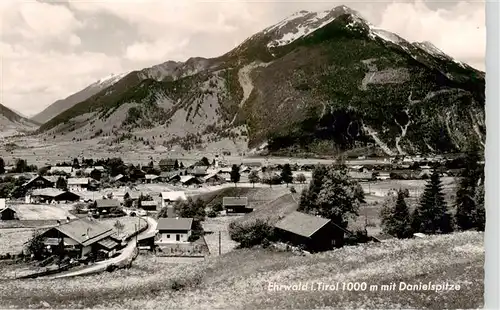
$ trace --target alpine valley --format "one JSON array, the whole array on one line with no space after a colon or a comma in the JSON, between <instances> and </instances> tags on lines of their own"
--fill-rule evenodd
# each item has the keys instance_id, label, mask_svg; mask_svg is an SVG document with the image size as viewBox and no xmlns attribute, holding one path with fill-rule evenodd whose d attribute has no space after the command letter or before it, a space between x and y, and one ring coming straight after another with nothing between
<instances>
[{"instance_id":1,"label":"alpine valley","mask_svg":"<svg viewBox=\"0 0 500 310\"><path fill-rule=\"evenodd\" d=\"M136 136L148 132L154 133L148 143L172 147L180 144L184 149L199 148L222 139L243 139L248 150L262 150L271 154L329 154L373 148L388 155L420 153L439 153L463 151L470 142L485 145L485 74L447 55L428 42L411 43L395 34L373 26L356 12L343 5L322 13L302 11L250 37L234 49L217 58L191 58L184 62L169 61L152 67L116 76L56 103L33 119L44 123L35 133L46 139L58 138L84 140L92 139L144 143Z\"/></svg>"}]
</instances>

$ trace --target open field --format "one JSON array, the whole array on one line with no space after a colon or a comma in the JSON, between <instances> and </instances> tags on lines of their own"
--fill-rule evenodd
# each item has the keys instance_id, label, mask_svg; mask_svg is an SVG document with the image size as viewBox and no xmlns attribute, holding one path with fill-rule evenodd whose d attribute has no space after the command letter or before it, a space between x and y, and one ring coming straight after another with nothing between
<instances>
[{"instance_id":1,"label":"open field","mask_svg":"<svg viewBox=\"0 0 500 310\"><path fill-rule=\"evenodd\" d=\"M65 220L68 216L72 219L76 217L71 214L66 209L62 208L57 205L39 204L11 204L12 208L15 210L20 220L32 221L36 220L40 221L53 220Z\"/></svg>"},{"instance_id":2,"label":"open field","mask_svg":"<svg viewBox=\"0 0 500 310\"><path fill-rule=\"evenodd\" d=\"M32 236L35 229L29 228L6 228L4 229L0 229L0 254L8 254L6 253L14 254L18 254L22 252L24 243L28 241Z\"/></svg>"},{"instance_id":3,"label":"open field","mask_svg":"<svg viewBox=\"0 0 500 310\"><path fill-rule=\"evenodd\" d=\"M384 243L371 243L308 256L294 256L289 253L266 250L237 250L223 256L209 258L205 261L188 265L184 264L173 264L166 260L151 261L148 256L139 256L131 269L83 277L54 280L18 280L0 283L0 304L7 308L26 308L33 307L66 308L177 309L181 308L200 309L269 309L274 308L287 309L294 308L307 309L328 307L333 308L479 308L483 306L483 284L484 265L483 233L466 232L440 236L430 236L425 239L395 240ZM307 290L303 291L281 290L269 290L269 284L286 285L305 283L365 282L369 285L379 285L400 282L416 284L430 282L437 284L445 282L460 286L460 290L440 292L430 291L386 291L376 290L363 292Z\"/></svg>"},{"instance_id":4,"label":"open field","mask_svg":"<svg viewBox=\"0 0 500 310\"><path fill-rule=\"evenodd\" d=\"M238 244L230 238L228 231L228 225L233 221L242 216L223 216L221 217L212 218L208 218L202 223L204 231L212 233L204 235L205 240L209 249L211 255L219 255L219 231L221 235L221 253L224 254L229 252L233 250Z\"/></svg>"}]
</instances>

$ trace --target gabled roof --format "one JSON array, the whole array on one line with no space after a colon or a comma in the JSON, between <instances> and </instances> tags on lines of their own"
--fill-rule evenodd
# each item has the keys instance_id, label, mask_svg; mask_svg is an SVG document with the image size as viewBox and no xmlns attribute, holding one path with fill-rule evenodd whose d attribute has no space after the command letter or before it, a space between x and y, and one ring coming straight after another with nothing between
<instances>
[{"instance_id":1,"label":"gabled roof","mask_svg":"<svg viewBox=\"0 0 500 310\"><path fill-rule=\"evenodd\" d=\"M150 174L146 174L145 177L145 179L149 180L153 180L159 177L158 175Z\"/></svg>"},{"instance_id":2,"label":"gabled roof","mask_svg":"<svg viewBox=\"0 0 500 310\"><path fill-rule=\"evenodd\" d=\"M36 189L32 191L31 195L34 196L41 196L52 197L56 197L64 193L65 192L61 190L56 188L45 188L41 189Z\"/></svg>"},{"instance_id":3,"label":"gabled roof","mask_svg":"<svg viewBox=\"0 0 500 310\"><path fill-rule=\"evenodd\" d=\"M176 176L180 176L180 171L170 171L166 172L161 172L159 177L164 178L170 179Z\"/></svg>"},{"instance_id":4,"label":"gabled roof","mask_svg":"<svg viewBox=\"0 0 500 310\"><path fill-rule=\"evenodd\" d=\"M187 198L184 191L172 191L170 192L163 192L162 191L161 196L163 200L175 201L179 199L183 200L187 200Z\"/></svg>"},{"instance_id":5,"label":"gabled roof","mask_svg":"<svg viewBox=\"0 0 500 310\"><path fill-rule=\"evenodd\" d=\"M114 207L118 207L120 206L120 202L118 200L114 199L99 199L95 201L96 203L96 207L99 208Z\"/></svg>"},{"instance_id":6,"label":"gabled roof","mask_svg":"<svg viewBox=\"0 0 500 310\"><path fill-rule=\"evenodd\" d=\"M203 177L203 181L204 179L205 181L213 177L218 177L218 174L216 173L211 173L213 174L209 174Z\"/></svg>"},{"instance_id":7,"label":"gabled roof","mask_svg":"<svg viewBox=\"0 0 500 310\"><path fill-rule=\"evenodd\" d=\"M203 175L207 174L208 167L206 166L197 166L192 169L189 169L188 173L190 174L197 175Z\"/></svg>"},{"instance_id":8,"label":"gabled roof","mask_svg":"<svg viewBox=\"0 0 500 310\"><path fill-rule=\"evenodd\" d=\"M141 206L155 206L159 204L155 201L141 201Z\"/></svg>"},{"instance_id":9,"label":"gabled roof","mask_svg":"<svg viewBox=\"0 0 500 310\"><path fill-rule=\"evenodd\" d=\"M181 183L184 183L190 180L195 178L196 177L190 175L188 176L182 176L180 180Z\"/></svg>"},{"instance_id":10,"label":"gabled roof","mask_svg":"<svg viewBox=\"0 0 500 310\"><path fill-rule=\"evenodd\" d=\"M67 183L69 185L88 185L90 182L89 178L68 178Z\"/></svg>"},{"instance_id":11,"label":"gabled roof","mask_svg":"<svg viewBox=\"0 0 500 310\"><path fill-rule=\"evenodd\" d=\"M52 173L57 171L64 172L70 174L73 172L73 167L69 166L52 166L49 171L50 172Z\"/></svg>"},{"instance_id":12,"label":"gabled roof","mask_svg":"<svg viewBox=\"0 0 500 310\"><path fill-rule=\"evenodd\" d=\"M38 175L36 176L35 176L28 181L23 184L23 186L26 186L33 182L37 180L44 180L48 182L49 183L55 183L51 181L50 180L43 176Z\"/></svg>"},{"instance_id":13,"label":"gabled roof","mask_svg":"<svg viewBox=\"0 0 500 310\"><path fill-rule=\"evenodd\" d=\"M280 229L286 231L305 237L310 237L317 231L323 227L331 221L331 220L323 218L299 212L294 211L278 222L276 223L275 227Z\"/></svg>"},{"instance_id":14,"label":"gabled roof","mask_svg":"<svg viewBox=\"0 0 500 310\"><path fill-rule=\"evenodd\" d=\"M76 219L78 220L71 221L52 228L57 230L84 246L86 246L100 241L113 234L113 229L109 226L97 221L84 219Z\"/></svg>"},{"instance_id":15,"label":"gabled roof","mask_svg":"<svg viewBox=\"0 0 500 310\"><path fill-rule=\"evenodd\" d=\"M161 159L159 163L160 167L162 165L173 166L175 165L175 161L177 160L174 159Z\"/></svg>"},{"instance_id":16,"label":"gabled roof","mask_svg":"<svg viewBox=\"0 0 500 310\"><path fill-rule=\"evenodd\" d=\"M240 206L242 205L247 206L248 204L248 197L223 197L223 206Z\"/></svg>"},{"instance_id":17,"label":"gabled roof","mask_svg":"<svg viewBox=\"0 0 500 310\"><path fill-rule=\"evenodd\" d=\"M192 218L159 218L157 226L157 230L190 230L192 226L193 220Z\"/></svg>"}]
</instances>

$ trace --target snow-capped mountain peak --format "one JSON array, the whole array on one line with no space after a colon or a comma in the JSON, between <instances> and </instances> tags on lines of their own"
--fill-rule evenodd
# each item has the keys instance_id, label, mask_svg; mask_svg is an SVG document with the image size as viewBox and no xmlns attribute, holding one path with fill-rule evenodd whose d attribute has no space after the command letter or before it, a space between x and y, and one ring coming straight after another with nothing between
<instances>
[{"instance_id":1,"label":"snow-capped mountain peak","mask_svg":"<svg viewBox=\"0 0 500 310\"><path fill-rule=\"evenodd\" d=\"M129 73L130 72L124 72L126 73L116 74L113 73L97 81L94 85L103 85L108 86L113 84L117 82Z\"/></svg>"},{"instance_id":2,"label":"snow-capped mountain peak","mask_svg":"<svg viewBox=\"0 0 500 310\"><path fill-rule=\"evenodd\" d=\"M359 13L343 5L330 10L315 12L303 11L297 12L286 18L274 25L267 28L262 32L265 34L272 34L273 39L266 45L269 48L287 45L327 25L341 15L348 14L352 17L352 23L347 26L352 26L356 23L367 24L369 23L359 15Z\"/></svg>"}]
</instances>

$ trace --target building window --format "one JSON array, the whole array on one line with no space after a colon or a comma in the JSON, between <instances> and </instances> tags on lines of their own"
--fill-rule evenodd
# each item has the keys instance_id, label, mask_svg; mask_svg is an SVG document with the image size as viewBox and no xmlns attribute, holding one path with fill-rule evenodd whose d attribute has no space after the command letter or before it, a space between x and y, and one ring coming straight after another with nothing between
<instances>
[{"instance_id":1,"label":"building window","mask_svg":"<svg viewBox=\"0 0 500 310\"><path fill-rule=\"evenodd\" d=\"M170 238L170 234L167 234L166 238Z\"/></svg>"},{"instance_id":2,"label":"building window","mask_svg":"<svg viewBox=\"0 0 500 310\"><path fill-rule=\"evenodd\" d=\"M176 241L180 241L180 236L178 233L176 236Z\"/></svg>"}]
</instances>

